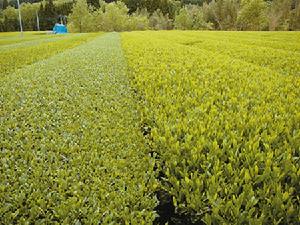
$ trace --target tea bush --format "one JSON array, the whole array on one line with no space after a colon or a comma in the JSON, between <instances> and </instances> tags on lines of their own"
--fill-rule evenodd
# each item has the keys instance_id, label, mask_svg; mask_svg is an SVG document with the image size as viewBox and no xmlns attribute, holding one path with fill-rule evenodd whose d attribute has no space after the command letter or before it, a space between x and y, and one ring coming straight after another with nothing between
<instances>
[{"instance_id":1,"label":"tea bush","mask_svg":"<svg viewBox=\"0 0 300 225\"><path fill-rule=\"evenodd\" d=\"M200 50L206 50L222 54L264 67L267 67L283 74L287 74L300 75L300 34L296 32L292 33L288 33L280 32L276 33L274 38L274 33L268 34L267 32L255 33L248 32L244 33L231 33L231 35L226 35L226 32L183 32L176 36L176 40L182 44L187 46L191 46ZM175 38L172 36L171 41Z\"/></svg>"},{"instance_id":2,"label":"tea bush","mask_svg":"<svg viewBox=\"0 0 300 225\"><path fill-rule=\"evenodd\" d=\"M49 39L50 35L46 35L46 33L44 32L23 32L22 38L20 32L1 32L0 35L0 48L5 45L9 45L19 43L37 40ZM55 35L51 35L51 37L58 37Z\"/></svg>"},{"instance_id":3,"label":"tea bush","mask_svg":"<svg viewBox=\"0 0 300 225\"><path fill-rule=\"evenodd\" d=\"M157 203L153 192L156 182L153 170L154 160L150 158L139 127L139 116L135 99L132 94L126 75L126 65L123 57L118 34L114 33L105 35L85 44L25 67L1 79L0 95L0 224L151 224L155 217L154 207Z\"/></svg>"},{"instance_id":4,"label":"tea bush","mask_svg":"<svg viewBox=\"0 0 300 225\"><path fill-rule=\"evenodd\" d=\"M161 173L161 188L173 196L173 202L179 213L192 215L194 221L209 224L297 224L300 219L299 197L300 193L300 165L299 161L300 141L300 100L299 51L292 48L293 42L297 48L299 33L289 33L284 35L272 32L272 36L264 37L261 33L209 32L190 32L167 31L163 32L144 32L122 33L123 48L128 62L128 73L132 81L132 85L140 96L141 102L140 110L142 114L141 123L150 127L149 141L153 149L158 153ZM283 48L284 43L291 44L291 49ZM274 42L274 49L264 43ZM235 38L240 36L240 42Z\"/></svg>"},{"instance_id":5,"label":"tea bush","mask_svg":"<svg viewBox=\"0 0 300 225\"><path fill-rule=\"evenodd\" d=\"M8 74L14 71L19 68L36 62L39 60L45 59L51 56L64 51L64 50L72 48L84 43L98 35L99 34L94 34L71 34L64 36L56 36L51 35L47 38L38 39L19 42L18 40L23 38L19 37L14 44L2 45L0 48L0 75ZM25 35L25 40L28 40L27 35Z\"/></svg>"}]
</instances>

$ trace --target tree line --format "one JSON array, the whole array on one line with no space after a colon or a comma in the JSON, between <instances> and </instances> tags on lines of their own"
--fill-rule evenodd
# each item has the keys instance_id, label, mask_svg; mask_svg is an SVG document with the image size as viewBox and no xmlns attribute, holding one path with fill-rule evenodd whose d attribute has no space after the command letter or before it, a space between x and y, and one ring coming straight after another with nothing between
<instances>
[{"instance_id":1,"label":"tree line","mask_svg":"<svg viewBox=\"0 0 300 225\"><path fill-rule=\"evenodd\" d=\"M40 30L50 30L56 22L64 21L67 25L70 31L79 32L114 31L138 30L155 29L153 30L170 29L195 30L300 30L300 0L122 0L118 1L108 0L77 0L61 1L45 0L41 2L37 0L28 0L21 3L21 11L25 30L38 30L37 19L40 21ZM0 0L2 7L0 14L0 31L14 31L19 30L16 0Z\"/></svg>"},{"instance_id":2,"label":"tree line","mask_svg":"<svg viewBox=\"0 0 300 225\"><path fill-rule=\"evenodd\" d=\"M22 23L24 30L28 31L45 30L51 30L56 22L60 22L62 17L63 18L71 13L75 2L71 1L53 2L53 0L44 1L40 2L35 2L36 0L31 1L21 2L21 7ZM17 31L20 29L19 26L17 4L15 0L13 0L8 3L7 0L2 1L2 10L0 10L0 31Z\"/></svg>"}]
</instances>

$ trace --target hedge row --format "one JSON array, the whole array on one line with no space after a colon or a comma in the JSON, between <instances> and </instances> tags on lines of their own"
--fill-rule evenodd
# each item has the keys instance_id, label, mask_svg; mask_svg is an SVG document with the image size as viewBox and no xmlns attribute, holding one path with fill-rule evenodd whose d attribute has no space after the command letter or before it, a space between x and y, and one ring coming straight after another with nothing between
<instances>
[{"instance_id":1,"label":"hedge row","mask_svg":"<svg viewBox=\"0 0 300 225\"><path fill-rule=\"evenodd\" d=\"M30 41L48 39L50 36L50 35L46 35L46 33L44 32L23 32L23 35L21 36L20 32L2 32L0 35L0 50L3 46L8 45L10 45L19 44L23 42L27 42ZM58 37L55 35L51 35L51 38L52 37Z\"/></svg>"},{"instance_id":2,"label":"hedge row","mask_svg":"<svg viewBox=\"0 0 300 225\"><path fill-rule=\"evenodd\" d=\"M56 54L64 51L67 49L73 48L90 40L94 38L97 34L69 34L65 36L61 36L49 35L46 39L43 35L42 38L36 38L36 37L32 40L29 36L38 36L31 34L25 34L24 41L18 41L24 39L19 37L17 42L3 45L0 46L0 73L2 76L10 73L16 70L25 66L36 62L40 60L46 59Z\"/></svg>"},{"instance_id":3,"label":"hedge row","mask_svg":"<svg viewBox=\"0 0 300 225\"><path fill-rule=\"evenodd\" d=\"M122 41L129 68L129 75L135 88L141 99L142 123L152 130L148 136L153 149L158 155L162 173L161 187L173 196L173 201L178 213L191 215L194 222L204 222L208 224L297 224L300 220L300 185L300 164L299 160L300 142L300 79L292 68L298 68L299 65L292 65L296 51L289 59L289 55L293 50L282 49L270 51L268 55L263 46L255 45L254 39L267 42L272 40L277 47L298 37L298 33L289 33L284 37L279 33L274 33L270 36L265 37L258 33L241 34L240 42L234 41L238 35L234 32L222 33L222 39L231 41L218 44L220 32L189 32L168 31L164 32L135 32L122 34ZM262 53L268 65L264 66L257 61L251 62L255 55L260 59ZM275 66L282 61L288 64L277 71ZM253 47L247 48L245 43L253 42ZM183 40L190 42L183 45ZM206 36L210 38L200 38Z\"/></svg>"},{"instance_id":4,"label":"hedge row","mask_svg":"<svg viewBox=\"0 0 300 225\"><path fill-rule=\"evenodd\" d=\"M136 102L132 95L126 75L126 67L117 33L105 35L87 43L16 71L3 79L0 90L0 224L151 224L155 217L156 199L152 191L156 184L153 168L154 160L150 158L140 129Z\"/></svg>"},{"instance_id":5,"label":"hedge row","mask_svg":"<svg viewBox=\"0 0 300 225\"><path fill-rule=\"evenodd\" d=\"M181 34L176 36L176 41L184 45L196 48L200 51L205 50L228 56L232 58L240 59L246 62L254 64L262 67L266 67L276 72L280 72L284 75L300 75L300 33L296 32L286 33L288 32L276 32L278 33L266 32L255 33L248 32L244 33L238 32L228 35L224 32L177 32ZM171 41L175 39L171 37Z\"/></svg>"}]
</instances>

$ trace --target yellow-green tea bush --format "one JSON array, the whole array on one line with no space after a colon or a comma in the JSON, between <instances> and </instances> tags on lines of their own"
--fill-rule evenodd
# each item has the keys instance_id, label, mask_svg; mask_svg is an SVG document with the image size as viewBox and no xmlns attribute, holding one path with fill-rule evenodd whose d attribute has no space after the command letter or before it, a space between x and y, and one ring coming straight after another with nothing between
<instances>
[{"instance_id":1,"label":"yellow-green tea bush","mask_svg":"<svg viewBox=\"0 0 300 225\"><path fill-rule=\"evenodd\" d=\"M51 56L84 43L93 38L98 34L69 34L65 36L52 37L54 36L50 34L48 38L41 38L29 41L17 42L14 44L4 45L0 46L0 79L6 74L14 71L19 68L36 62L40 60L45 59ZM17 40L22 39L20 36Z\"/></svg>"},{"instance_id":2,"label":"yellow-green tea bush","mask_svg":"<svg viewBox=\"0 0 300 225\"><path fill-rule=\"evenodd\" d=\"M296 32L289 33L283 32L279 32L268 34L271 32L251 32L241 33L237 32L235 33L221 32L177 32L181 35L176 35L176 41L184 45L189 46L194 48L198 48L199 51L204 50L215 52L222 54L264 67L267 67L283 74L287 74L300 75L300 33ZM174 36L171 36L171 41L174 40Z\"/></svg>"},{"instance_id":3,"label":"yellow-green tea bush","mask_svg":"<svg viewBox=\"0 0 300 225\"><path fill-rule=\"evenodd\" d=\"M156 199L152 191L156 184L153 168L155 162L150 157L139 127L139 116L135 99L132 94L126 74L126 64L123 57L118 34L114 33L99 37L87 43L20 69L1 80L0 93L0 224L151 224L155 217Z\"/></svg>"},{"instance_id":4,"label":"yellow-green tea bush","mask_svg":"<svg viewBox=\"0 0 300 225\"><path fill-rule=\"evenodd\" d=\"M40 32L34 31L36 32L23 32L22 37L20 32L1 32L0 35L0 48L5 45L7 45L19 43L41 39L47 39L51 36L44 32ZM50 35L53 37L55 37L55 35Z\"/></svg>"},{"instance_id":5,"label":"yellow-green tea bush","mask_svg":"<svg viewBox=\"0 0 300 225\"><path fill-rule=\"evenodd\" d=\"M122 42L129 69L128 73L141 100L142 123L151 128L151 132L148 136L153 149L159 155L160 169L163 173L161 187L173 195L173 202L179 213L192 215L194 222L202 221L208 224L297 224L300 220L300 164L299 160L300 146L300 96L299 55L299 33L274 33L265 37L261 33L211 32L191 32L165 31L163 32L135 32L122 34ZM280 47L291 42L295 44L297 50ZM274 42L274 51L271 46L263 44ZM264 63L255 58L260 59L264 58Z\"/></svg>"}]
</instances>

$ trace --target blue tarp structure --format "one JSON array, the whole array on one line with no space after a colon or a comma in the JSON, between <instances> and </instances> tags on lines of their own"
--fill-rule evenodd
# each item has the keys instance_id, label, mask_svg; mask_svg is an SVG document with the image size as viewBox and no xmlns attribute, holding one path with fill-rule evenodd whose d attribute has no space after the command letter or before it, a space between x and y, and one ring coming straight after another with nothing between
<instances>
[{"instance_id":1,"label":"blue tarp structure","mask_svg":"<svg viewBox=\"0 0 300 225\"><path fill-rule=\"evenodd\" d=\"M53 33L58 34L63 34L68 33L67 27L66 26L62 24L56 23L54 27L53 28Z\"/></svg>"}]
</instances>

